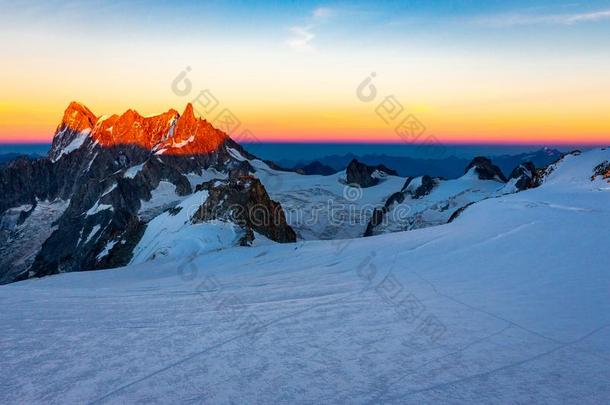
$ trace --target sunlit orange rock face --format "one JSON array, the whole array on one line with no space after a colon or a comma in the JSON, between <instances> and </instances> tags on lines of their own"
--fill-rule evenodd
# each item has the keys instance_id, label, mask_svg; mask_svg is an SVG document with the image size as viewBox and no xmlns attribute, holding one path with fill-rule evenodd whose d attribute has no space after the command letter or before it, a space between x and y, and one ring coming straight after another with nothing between
<instances>
[{"instance_id":1,"label":"sunlit orange rock face","mask_svg":"<svg viewBox=\"0 0 610 405\"><path fill-rule=\"evenodd\" d=\"M180 115L177 111L172 109L159 115L144 117L134 110L128 110L120 116L116 115L97 118L91 111L81 104L72 102L66 111L62 122L57 131L67 128L77 131L82 131L92 127L90 136L92 140L105 147L109 147L121 145L134 145L154 152L158 154L175 155L192 155L209 153L216 150L228 138L225 133L215 128L205 120L195 117L192 105L188 104L183 114Z\"/></svg>"},{"instance_id":2,"label":"sunlit orange rock face","mask_svg":"<svg viewBox=\"0 0 610 405\"><path fill-rule=\"evenodd\" d=\"M169 138L161 144L158 153L171 154L185 154L190 155L194 154L207 153L215 150L226 140L227 136L225 133L213 127L210 123L205 120L195 117L192 105L189 103L183 113L178 119L175 126L173 136Z\"/></svg>"},{"instance_id":3,"label":"sunlit orange rock face","mask_svg":"<svg viewBox=\"0 0 610 405\"><path fill-rule=\"evenodd\" d=\"M61 123L57 129L58 134L65 129L69 129L77 132L84 131L88 129L92 129L97 121L97 118L88 108L81 104L76 102L71 102L67 109L65 111Z\"/></svg>"}]
</instances>

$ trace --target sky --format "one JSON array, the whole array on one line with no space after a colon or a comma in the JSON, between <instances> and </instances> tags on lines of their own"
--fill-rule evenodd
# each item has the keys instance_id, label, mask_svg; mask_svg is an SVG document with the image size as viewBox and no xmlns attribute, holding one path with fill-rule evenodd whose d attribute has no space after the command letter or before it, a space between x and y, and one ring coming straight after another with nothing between
<instances>
[{"instance_id":1,"label":"sky","mask_svg":"<svg viewBox=\"0 0 610 405\"><path fill-rule=\"evenodd\" d=\"M67 105L73 100L82 102L98 115L120 113L132 108L147 116L174 108L181 111L188 102L194 102L197 113L213 123L230 113L237 124L231 127L231 135L237 138L287 142L408 142L432 136L442 142L455 143L610 144L610 1L506 1L440 0L336 2L210 1L205 2L41 1L12 2L0 0L0 53L3 59L0 80L0 142L49 142Z\"/></svg>"}]
</instances>

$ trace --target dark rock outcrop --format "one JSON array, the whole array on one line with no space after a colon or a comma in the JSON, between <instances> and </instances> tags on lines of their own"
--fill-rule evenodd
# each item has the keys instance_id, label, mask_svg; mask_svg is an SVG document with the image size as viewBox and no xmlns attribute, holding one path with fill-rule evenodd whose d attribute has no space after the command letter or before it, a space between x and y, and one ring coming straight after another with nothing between
<instances>
[{"instance_id":1,"label":"dark rock outcrop","mask_svg":"<svg viewBox=\"0 0 610 405\"><path fill-rule=\"evenodd\" d=\"M365 237L373 236L375 228L381 224L388 209L386 203L386 206L379 208L375 208L363 235Z\"/></svg>"},{"instance_id":2,"label":"dark rock outcrop","mask_svg":"<svg viewBox=\"0 0 610 405\"><path fill-rule=\"evenodd\" d=\"M240 237L239 242L238 242L240 246L251 246L255 238L254 232L253 232L252 228L246 226L245 233L241 238Z\"/></svg>"},{"instance_id":3,"label":"dark rock outcrop","mask_svg":"<svg viewBox=\"0 0 610 405\"><path fill-rule=\"evenodd\" d=\"M465 173L474 167L479 179L484 180L495 180L503 182L508 181L498 166L494 165L490 159L485 157L480 156L474 158L465 169Z\"/></svg>"},{"instance_id":4,"label":"dark rock outcrop","mask_svg":"<svg viewBox=\"0 0 610 405\"><path fill-rule=\"evenodd\" d=\"M401 192L407 189L415 177L411 176L408 176L402 188L401 187Z\"/></svg>"},{"instance_id":5,"label":"dark rock outcrop","mask_svg":"<svg viewBox=\"0 0 610 405\"><path fill-rule=\"evenodd\" d=\"M322 164L318 161L314 161L302 166L295 167L295 171L300 174L309 175L322 175L326 176L334 174L338 171L327 165Z\"/></svg>"},{"instance_id":6,"label":"dark rock outcrop","mask_svg":"<svg viewBox=\"0 0 610 405\"><path fill-rule=\"evenodd\" d=\"M209 194L208 198L199 208L192 219L194 223L218 219L233 222L238 224L248 231L248 229L253 230L276 242L287 243L296 241L296 235L293 229L287 224L284 212L280 204L271 200L260 180L251 176L243 176L222 181L211 181L198 186L197 190L208 190ZM246 242L251 239L247 237Z\"/></svg>"},{"instance_id":7,"label":"dark rock outcrop","mask_svg":"<svg viewBox=\"0 0 610 405\"><path fill-rule=\"evenodd\" d=\"M407 178L401 190L389 196L385 202L383 207L379 207L375 208L365 230L364 235L365 237L374 235L376 229L386 219L386 215L395 204L400 204L404 202L407 196L409 196L413 199L418 199L430 193L437 184L438 179L435 179L425 174L421 179L421 184L416 188L414 190L409 188L415 178L411 177Z\"/></svg>"},{"instance_id":8,"label":"dark rock outcrop","mask_svg":"<svg viewBox=\"0 0 610 405\"><path fill-rule=\"evenodd\" d=\"M346 168L346 180L348 184L355 184L363 188L374 186L379 183L379 178L373 176L374 172L384 173L382 174L397 176L398 174L393 170L388 168L383 165L374 166L370 166L353 159Z\"/></svg>"},{"instance_id":9,"label":"dark rock outcrop","mask_svg":"<svg viewBox=\"0 0 610 405\"><path fill-rule=\"evenodd\" d=\"M594 168L593 174L591 178L592 182L597 176L600 176L604 178L602 179L607 179L610 183L610 162L606 161L605 161L600 164Z\"/></svg>"},{"instance_id":10,"label":"dark rock outcrop","mask_svg":"<svg viewBox=\"0 0 610 405\"><path fill-rule=\"evenodd\" d=\"M454 221L469 207L474 204L475 204L475 202L471 202L462 207L461 207L452 214L449 219L447 223L450 223Z\"/></svg>"},{"instance_id":11,"label":"dark rock outcrop","mask_svg":"<svg viewBox=\"0 0 610 405\"><path fill-rule=\"evenodd\" d=\"M514 169L509 176L509 180L516 179L515 187L519 191L521 191L538 186L537 173L535 166L532 162L525 162Z\"/></svg>"},{"instance_id":12,"label":"dark rock outcrop","mask_svg":"<svg viewBox=\"0 0 610 405\"><path fill-rule=\"evenodd\" d=\"M436 178L432 178L431 176L425 175L421 177L421 183L415 190L409 189L409 187L415 179L415 177L408 177L400 192L406 192L410 194L414 199L420 198L430 193L440 179Z\"/></svg>"},{"instance_id":13,"label":"dark rock outcrop","mask_svg":"<svg viewBox=\"0 0 610 405\"><path fill-rule=\"evenodd\" d=\"M432 190L436 184L435 180L431 177L427 175L423 175L421 181L421 185L414 191L412 195L414 199L417 199L429 194Z\"/></svg>"}]
</instances>

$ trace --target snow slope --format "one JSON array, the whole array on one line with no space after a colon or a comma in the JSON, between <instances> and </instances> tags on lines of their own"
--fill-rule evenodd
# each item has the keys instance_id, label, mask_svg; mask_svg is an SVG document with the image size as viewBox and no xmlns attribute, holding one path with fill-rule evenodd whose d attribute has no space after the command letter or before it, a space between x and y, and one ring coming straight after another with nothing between
<instances>
[{"instance_id":1,"label":"snow slope","mask_svg":"<svg viewBox=\"0 0 610 405\"><path fill-rule=\"evenodd\" d=\"M193 194L177 205L175 210L166 211L154 218L149 222L142 238L135 247L131 264L137 264L161 258L169 258L178 259L182 257L195 255L236 245L238 240L245 232L236 224L227 222L217 221L193 224L190 219L208 197L208 191L200 191Z\"/></svg>"},{"instance_id":2,"label":"snow slope","mask_svg":"<svg viewBox=\"0 0 610 405\"><path fill-rule=\"evenodd\" d=\"M353 240L316 241L235 248L157 265L143 264L115 270L65 274L1 286L0 403L170 403L175 402L214 403L607 403L610 393L610 275L607 232L610 225L610 183L599 178L590 181L593 166L610 158L610 150L599 150L565 158L538 188L479 202L467 208L455 222L440 226Z\"/></svg>"}]
</instances>

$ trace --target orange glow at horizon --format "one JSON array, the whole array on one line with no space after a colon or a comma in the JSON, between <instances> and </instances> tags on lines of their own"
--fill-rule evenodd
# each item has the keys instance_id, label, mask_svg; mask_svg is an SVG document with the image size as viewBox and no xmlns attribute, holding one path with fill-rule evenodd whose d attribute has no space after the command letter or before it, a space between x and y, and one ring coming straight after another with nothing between
<instances>
[{"instance_id":1,"label":"orange glow at horizon","mask_svg":"<svg viewBox=\"0 0 610 405\"><path fill-rule=\"evenodd\" d=\"M426 131L420 138L404 140L393 131L398 121L386 123L375 113L376 104L358 104L348 109L334 104L320 105L316 108L289 104L281 105L273 104L252 106L246 103L238 104L237 113L242 125L231 136L239 141L241 132L247 129L254 134L256 140L263 142L302 143L415 143L424 141L430 136L442 143L453 144L562 144L603 145L610 144L610 121L598 118L603 116L607 103L600 102L586 108L575 109L572 103L557 103L551 107L547 104L504 105L500 108L485 106L478 108L456 108L450 109L431 104L413 110L418 119L426 126ZM68 102L49 105L8 104L0 102L0 143L50 143ZM127 104L119 106L104 103L86 104L96 115L121 114L129 108L134 108L145 116L175 108L181 112L184 103L170 102L163 108L160 103L139 109L137 105L125 108ZM213 123L215 114L204 118Z\"/></svg>"},{"instance_id":2,"label":"orange glow at horizon","mask_svg":"<svg viewBox=\"0 0 610 405\"><path fill-rule=\"evenodd\" d=\"M295 131L288 136L285 132L276 132L271 130L265 133L255 132L256 136L254 142L299 143L350 143L389 144L418 143L430 141L430 136L442 143L453 144L499 144L568 145L572 144L585 145L610 145L610 136L605 133L597 134L591 134L576 137L571 133L555 133L551 136L542 136L538 133L521 133L517 135L509 134L499 134L492 136L487 133L464 135L457 133L447 132L443 134L436 132L423 135L415 141L411 141L403 139L397 135L390 129L385 128L378 131L365 131L353 130L341 132L335 132L334 136L329 136L324 133L302 133ZM48 127L22 128L9 129L9 134L3 133L6 127L0 125L0 144L24 144L51 143L56 126ZM239 141L239 131L231 136ZM39 135L42 133L47 133L52 135Z\"/></svg>"}]
</instances>

